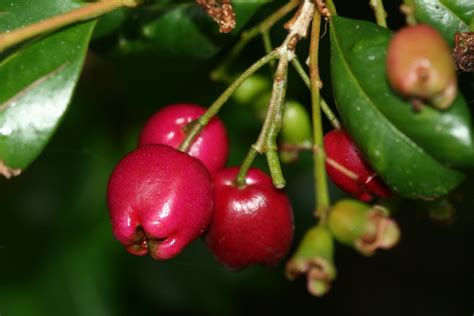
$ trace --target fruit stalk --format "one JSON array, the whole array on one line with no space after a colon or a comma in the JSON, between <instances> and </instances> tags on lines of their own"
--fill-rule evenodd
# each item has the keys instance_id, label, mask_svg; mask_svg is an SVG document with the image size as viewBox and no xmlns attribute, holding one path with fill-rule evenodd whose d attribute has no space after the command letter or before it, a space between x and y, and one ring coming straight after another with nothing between
<instances>
[{"instance_id":1,"label":"fruit stalk","mask_svg":"<svg viewBox=\"0 0 474 316\"><path fill-rule=\"evenodd\" d=\"M288 56L283 55L280 58L275 75L270 101L266 117L260 133L256 142L250 149L236 177L236 184L244 187L246 175L257 153L266 155L269 168L274 186L282 189L285 185L285 180L282 173L280 163L277 152L276 138L281 128L283 115L284 104L287 82Z\"/></svg>"},{"instance_id":2,"label":"fruit stalk","mask_svg":"<svg viewBox=\"0 0 474 316\"><path fill-rule=\"evenodd\" d=\"M140 4L142 0L104 0L86 5L81 7L36 23L34 23L7 33L0 33L0 53L9 48L20 43L44 33L51 32L72 24L93 19L122 7L134 7Z\"/></svg>"},{"instance_id":3,"label":"fruit stalk","mask_svg":"<svg viewBox=\"0 0 474 316\"><path fill-rule=\"evenodd\" d=\"M370 5L373 10L374 11L377 25L387 28L386 18L387 14L384 8L382 0L370 0Z\"/></svg>"},{"instance_id":4,"label":"fruit stalk","mask_svg":"<svg viewBox=\"0 0 474 316\"><path fill-rule=\"evenodd\" d=\"M180 146L179 150L183 151L187 151L193 142L195 138L208 123L218 112L223 105L229 98L238 87L249 77L255 72L270 61L276 59L279 55L278 51L275 50L270 53L266 55L252 65L245 71L222 93L214 102L208 109L198 120L194 122L190 130Z\"/></svg>"},{"instance_id":5,"label":"fruit stalk","mask_svg":"<svg viewBox=\"0 0 474 316\"><path fill-rule=\"evenodd\" d=\"M323 142L323 132L321 116L320 99L320 88L322 84L319 75L318 59L320 28L321 16L318 10L315 10L312 24L310 44L309 62L310 74L312 110L313 130L313 137L315 146L321 148L322 154L313 154L314 168L316 203L316 214L323 222L325 221L326 213L330 205L325 167L324 151L322 148Z\"/></svg>"},{"instance_id":6,"label":"fruit stalk","mask_svg":"<svg viewBox=\"0 0 474 316\"><path fill-rule=\"evenodd\" d=\"M338 119L322 96L320 96L320 106L326 117L329 121L335 130L336 129L340 129L341 125ZM293 66L303 81L310 90L311 88L311 81L309 77L305 71L302 65L297 57L294 57L291 62Z\"/></svg>"},{"instance_id":7,"label":"fruit stalk","mask_svg":"<svg viewBox=\"0 0 474 316\"><path fill-rule=\"evenodd\" d=\"M279 61L275 75L270 103L265 120L258 138L256 142L251 148L248 153L241 168L238 173L235 181L238 186L244 186L247 172L256 156L256 153L265 153L272 177L272 180L275 187L282 188L286 185L281 169L280 163L277 152L276 139L281 128L284 108L284 101L286 90L288 64L295 56L295 49L296 45L300 39L306 37L308 28L315 10L314 4L310 0L305 0L295 15L285 26L289 29L289 33L281 45L273 51L278 52Z\"/></svg>"},{"instance_id":8,"label":"fruit stalk","mask_svg":"<svg viewBox=\"0 0 474 316\"><path fill-rule=\"evenodd\" d=\"M210 74L212 80L221 80L226 79L226 74L228 69L234 62L241 52L246 46L249 42L260 34L268 33L271 28L276 23L299 5L299 0L290 0L289 2L277 10L267 18L260 23L254 27L242 33L238 42L231 50L227 55L224 62Z\"/></svg>"}]
</instances>

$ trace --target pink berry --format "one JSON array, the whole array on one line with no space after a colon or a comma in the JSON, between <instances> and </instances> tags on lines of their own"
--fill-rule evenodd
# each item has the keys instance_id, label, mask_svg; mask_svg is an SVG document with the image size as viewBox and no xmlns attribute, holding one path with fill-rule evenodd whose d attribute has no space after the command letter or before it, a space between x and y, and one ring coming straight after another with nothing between
<instances>
[{"instance_id":1,"label":"pink berry","mask_svg":"<svg viewBox=\"0 0 474 316\"><path fill-rule=\"evenodd\" d=\"M169 146L158 144L141 146L124 157L115 168L109 180L107 195L107 202L112 223L113 234L126 248L131 253L137 255L143 255L149 252L154 259L166 259L174 257L188 244L202 234L211 221L213 212L212 182L209 173L203 164L198 160Z\"/></svg>"},{"instance_id":2,"label":"pink berry","mask_svg":"<svg viewBox=\"0 0 474 316\"><path fill-rule=\"evenodd\" d=\"M455 64L451 55L451 51L448 45L438 31L430 26L425 24L406 27L395 33L390 42L387 54L387 73L389 81L394 90L405 96L414 100L420 99L429 103L439 109L446 109L451 105L457 94L457 80Z\"/></svg>"},{"instance_id":3,"label":"pink berry","mask_svg":"<svg viewBox=\"0 0 474 316\"><path fill-rule=\"evenodd\" d=\"M331 160L357 176L357 181L327 161L326 164L326 170L328 175L335 184L344 191L354 196L363 201L369 201L376 197L387 197L392 195L391 191L371 168L365 160L360 152L348 134L342 130L332 130L325 135L324 140L324 146L327 158Z\"/></svg>"},{"instance_id":4,"label":"pink berry","mask_svg":"<svg viewBox=\"0 0 474 316\"><path fill-rule=\"evenodd\" d=\"M214 192L215 210L214 217L205 239L208 246L218 261L230 269L237 270L252 265L259 264L269 266L276 265L285 255L288 251L293 237L293 217L291 204L286 194L281 190L274 188L270 177L258 169L251 168L246 178L246 186L239 188L234 181L239 169L235 167L222 170L214 178Z\"/></svg>"},{"instance_id":5,"label":"pink berry","mask_svg":"<svg viewBox=\"0 0 474 316\"><path fill-rule=\"evenodd\" d=\"M145 125L140 135L139 142L140 146L148 144L159 143L178 148L186 136L185 128L189 123L198 118L205 113L206 109L194 104L172 104L163 108L152 116ZM219 119L215 116L196 138L188 152L192 156L201 160L208 169L211 174L213 174L224 167L227 160L229 149L229 143L225 127Z\"/></svg>"}]
</instances>

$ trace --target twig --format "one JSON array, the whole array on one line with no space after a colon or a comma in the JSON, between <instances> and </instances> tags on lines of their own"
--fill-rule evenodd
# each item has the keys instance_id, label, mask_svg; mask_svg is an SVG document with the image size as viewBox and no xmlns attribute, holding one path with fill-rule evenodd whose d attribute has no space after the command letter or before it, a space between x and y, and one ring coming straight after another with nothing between
<instances>
[{"instance_id":1,"label":"twig","mask_svg":"<svg viewBox=\"0 0 474 316\"><path fill-rule=\"evenodd\" d=\"M334 114L329 106L322 96L320 96L320 106L326 117L334 128L336 129L340 129L341 125L335 114ZM305 84L309 89L311 89L311 85L309 76L308 76L298 58L296 56L291 62L297 72Z\"/></svg>"},{"instance_id":2,"label":"twig","mask_svg":"<svg viewBox=\"0 0 474 316\"><path fill-rule=\"evenodd\" d=\"M387 28L386 17L386 12L383 5L383 1L381 0L370 0L370 5L372 8L375 14L376 20L377 25Z\"/></svg>"},{"instance_id":3,"label":"twig","mask_svg":"<svg viewBox=\"0 0 474 316\"><path fill-rule=\"evenodd\" d=\"M2 52L6 49L15 45L44 33L51 32L71 24L96 18L104 14L121 7L136 7L140 2L140 0L102 0L102 1L85 5L85 6L67 12L27 26L5 33L0 33L0 52Z\"/></svg>"},{"instance_id":4,"label":"twig","mask_svg":"<svg viewBox=\"0 0 474 316\"><path fill-rule=\"evenodd\" d=\"M318 61L320 29L321 16L318 10L315 10L311 31L311 35L309 57L312 108L313 130L313 134L314 144L323 151L322 147L323 143L323 132L321 116L320 99L320 89L321 85L319 73ZM315 191L317 201L316 206L316 215L320 218L322 222L325 222L327 211L330 205L325 167L324 156L315 154L313 156L314 163Z\"/></svg>"}]
</instances>

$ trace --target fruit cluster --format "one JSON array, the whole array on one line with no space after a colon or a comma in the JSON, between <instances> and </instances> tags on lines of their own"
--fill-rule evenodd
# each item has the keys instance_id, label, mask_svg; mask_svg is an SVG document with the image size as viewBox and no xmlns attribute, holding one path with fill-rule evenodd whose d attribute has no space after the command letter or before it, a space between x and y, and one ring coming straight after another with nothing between
<instances>
[{"instance_id":1,"label":"fruit cluster","mask_svg":"<svg viewBox=\"0 0 474 316\"><path fill-rule=\"evenodd\" d=\"M288 253L293 237L293 212L288 196L263 171L246 166L225 168L230 147L223 122L215 117L205 124L200 121L207 115L205 108L192 104L176 104L166 106L151 117L142 130L138 147L119 162L110 178L107 198L114 235L131 254L140 255L148 253L155 259L169 259L180 253L190 242L202 236L207 246L218 261L231 270L238 270L254 264L274 266ZM367 150L352 120L360 109L348 106L344 91L340 92L336 86L335 94L341 96L340 105L344 128L330 120L335 129L325 134L320 145L312 140L311 123L306 108L295 101L281 99L279 110L268 106L268 101L275 102L274 89L270 91L271 84L254 74L234 93L234 102L253 105L255 115L261 119L266 112L264 127L278 121L273 130L280 132L279 161L292 162L297 159L300 150L312 150L318 159L325 159L317 170L318 176L325 177L324 170L334 184L356 199L343 199L329 207L329 201L320 214L317 209L318 224L309 229L286 266L286 277L293 279L302 274L307 275L309 292L319 296L327 292L337 273L333 262L334 240L351 247L364 255L370 256L378 249L388 249L396 245L400 237L399 227L385 208L364 203L379 198L392 197L394 191L402 196L404 192L389 181L394 179L384 168L390 167L379 157L381 148ZM406 107L406 100L410 101L416 111L410 109L409 116L416 117L426 104L443 111L450 107L456 95L456 75L448 48L438 34L429 27L422 25L403 29L391 38L384 61L386 72L381 72L395 94L391 96ZM335 17L331 25L350 23ZM274 139L264 145L275 151ZM365 126L364 132L375 134Z\"/></svg>"},{"instance_id":2,"label":"fruit cluster","mask_svg":"<svg viewBox=\"0 0 474 316\"><path fill-rule=\"evenodd\" d=\"M177 104L167 106L152 116L142 130L138 147L119 162L112 174L108 186L107 199L114 235L131 254L142 255L149 253L154 259L169 259L181 252L190 242L203 235L206 243L216 258L229 269L240 269L253 264L274 265L288 252L293 237L293 218L291 205L285 193L273 187L271 178L263 172L255 168L250 169L245 178L245 185L239 187L235 181L239 168L224 168L227 160L229 145L225 127L218 118L214 118L195 139L187 153L178 150L186 135L187 130L206 110L194 104Z\"/></svg>"}]
</instances>

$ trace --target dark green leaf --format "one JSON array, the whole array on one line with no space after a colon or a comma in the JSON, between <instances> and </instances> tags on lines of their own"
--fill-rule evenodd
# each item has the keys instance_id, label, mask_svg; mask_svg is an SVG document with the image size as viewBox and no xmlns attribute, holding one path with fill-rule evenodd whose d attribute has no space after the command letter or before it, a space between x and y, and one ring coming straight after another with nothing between
<instances>
[{"instance_id":1,"label":"dark green leaf","mask_svg":"<svg viewBox=\"0 0 474 316\"><path fill-rule=\"evenodd\" d=\"M469 112L463 99L460 95L451 109L445 112L439 112L425 106L420 113L415 113L409 104L396 95L387 85L385 71L385 53L391 32L368 22L335 17L331 25L331 71L335 98L345 126L373 167L394 191L407 198L436 198L449 192L464 178L460 172L450 168L441 162L453 165L472 165L473 155Z\"/></svg>"},{"instance_id":2,"label":"dark green leaf","mask_svg":"<svg viewBox=\"0 0 474 316\"><path fill-rule=\"evenodd\" d=\"M125 35L120 44L122 50L126 52L138 52L146 50L150 50L167 55L184 58L205 59L210 58L217 54L229 38L236 35L252 16L265 2L263 1L234 1L233 4L236 14L237 22L236 29L230 34L219 34L217 25L199 6L192 2L180 3L170 6L166 6L160 9L155 12L151 12L149 8L144 7L142 13L137 16L137 23L141 24L141 30L138 38L130 38Z\"/></svg>"},{"instance_id":3,"label":"dark green leaf","mask_svg":"<svg viewBox=\"0 0 474 316\"><path fill-rule=\"evenodd\" d=\"M123 9L118 9L107 14L103 16L99 19L95 28L92 36L94 40L108 35L118 30L123 24L126 20L129 14L128 9L122 8Z\"/></svg>"},{"instance_id":4,"label":"dark green leaf","mask_svg":"<svg viewBox=\"0 0 474 316\"><path fill-rule=\"evenodd\" d=\"M94 22L89 22L74 26L36 41L5 57L0 62L0 172L6 175L16 174L13 170L23 170L38 156L56 129L66 110L79 76ZM33 22L77 6L75 1L65 1L37 0L35 1L9 1L0 5L0 11L6 12L0 19L0 24L3 31L13 29L27 23Z\"/></svg>"},{"instance_id":5,"label":"dark green leaf","mask_svg":"<svg viewBox=\"0 0 474 316\"><path fill-rule=\"evenodd\" d=\"M413 0L413 4L415 7L415 15L417 20L421 22L426 23L434 27L440 31L446 40L453 46L454 40L454 34L459 31L468 31L470 19L474 16L474 0Z\"/></svg>"}]
</instances>

